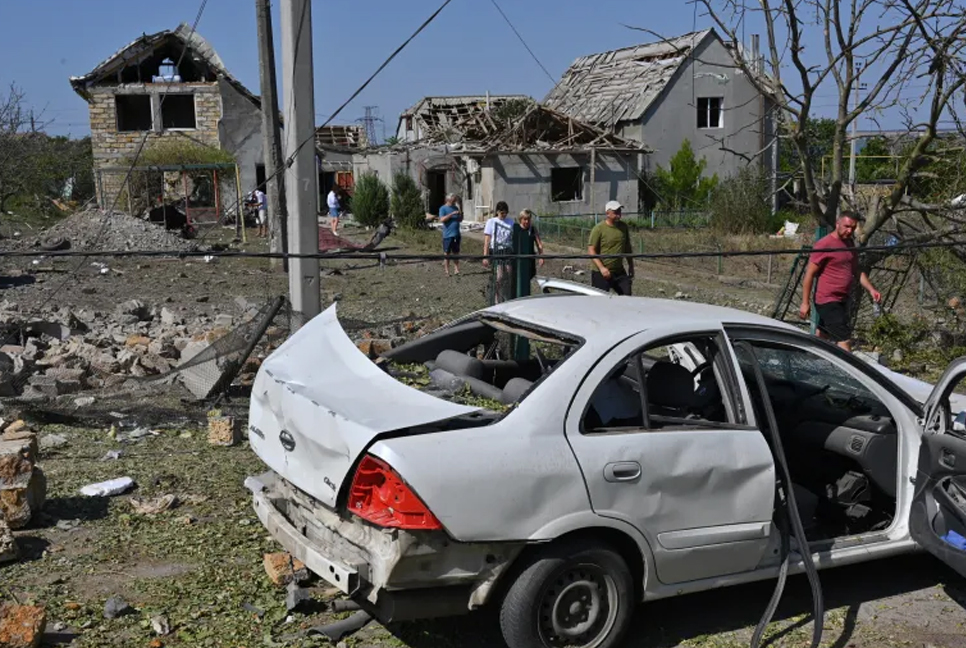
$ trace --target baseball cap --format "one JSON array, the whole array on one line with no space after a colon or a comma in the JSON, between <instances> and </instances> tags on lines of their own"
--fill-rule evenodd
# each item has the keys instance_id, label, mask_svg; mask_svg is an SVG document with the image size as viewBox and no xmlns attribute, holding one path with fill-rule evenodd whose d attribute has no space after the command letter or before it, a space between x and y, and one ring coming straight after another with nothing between
<instances>
[{"instance_id":1,"label":"baseball cap","mask_svg":"<svg viewBox=\"0 0 966 648\"><path fill-rule=\"evenodd\" d=\"M613 200L606 203L605 207L605 211L614 211L622 209L622 204L615 200Z\"/></svg>"}]
</instances>

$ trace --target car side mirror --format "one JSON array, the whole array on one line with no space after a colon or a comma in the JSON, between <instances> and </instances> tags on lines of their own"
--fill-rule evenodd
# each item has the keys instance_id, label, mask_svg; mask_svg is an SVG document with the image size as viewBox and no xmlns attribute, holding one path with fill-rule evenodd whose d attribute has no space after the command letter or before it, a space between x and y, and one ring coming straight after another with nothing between
<instances>
[{"instance_id":1,"label":"car side mirror","mask_svg":"<svg viewBox=\"0 0 966 648\"><path fill-rule=\"evenodd\" d=\"M954 417L952 427L953 431L962 433L966 433L966 410L962 410Z\"/></svg>"}]
</instances>

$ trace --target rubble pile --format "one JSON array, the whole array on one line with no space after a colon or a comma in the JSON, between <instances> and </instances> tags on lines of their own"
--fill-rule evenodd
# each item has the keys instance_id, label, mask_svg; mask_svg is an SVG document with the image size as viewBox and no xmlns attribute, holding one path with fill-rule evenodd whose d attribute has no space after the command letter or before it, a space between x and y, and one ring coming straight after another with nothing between
<instances>
[{"instance_id":1,"label":"rubble pile","mask_svg":"<svg viewBox=\"0 0 966 648\"><path fill-rule=\"evenodd\" d=\"M70 249L79 250L105 250L138 251L157 250L177 252L194 249L194 244L175 233L165 230L163 226L122 212L97 209L89 209L72 215L46 230L36 244L62 238L69 242Z\"/></svg>"},{"instance_id":2,"label":"rubble pile","mask_svg":"<svg viewBox=\"0 0 966 648\"><path fill-rule=\"evenodd\" d=\"M165 374L185 364L227 334L237 321L249 320L258 314L257 308L247 304L240 319L228 314L186 316L183 310L148 305L139 300L129 300L117 305L111 313L85 309L73 310L66 307L48 307L41 316L26 321L18 305L6 301L0 302L0 329L8 331L2 338L8 343L0 346L0 397L16 397L23 401L52 399L60 396L77 394L77 406L92 397L78 394L86 390L123 387L132 378L143 378ZM225 366L224 359L219 357L187 368L176 375L188 389L200 398L213 388Z\"/></svg>"}]
</instances>

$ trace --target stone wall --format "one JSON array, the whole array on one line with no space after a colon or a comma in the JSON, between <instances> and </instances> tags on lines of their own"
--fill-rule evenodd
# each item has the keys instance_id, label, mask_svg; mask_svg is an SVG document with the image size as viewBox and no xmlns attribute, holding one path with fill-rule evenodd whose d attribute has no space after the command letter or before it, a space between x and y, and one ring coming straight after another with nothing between
<instances>
[{"instance_id":1,"label":"stone wall","mask_svg":"<svg viewBox=\"0 0 966 648\"><path fill-rule=\"evenodd\" d=\"M152 97L153 128L147 136L146 147L163 139L186 137L200 144L221 148L219 136L219 123L222 117L222 97L217 83L192 83L188 84L130 84L92 89L90 107L91 134L95 171L98 182L97 196L99 205L106 208L110 207L123 188L126 173L102 171L106 167L127 165L145 136L145 131L118 132L115 99L116 94L145 94ZM195 129L161 129L159 105L160 94L191 93L195 98ZM127 210L126 193L118 200L116 208Z\"/></svg>"}]
</instances>

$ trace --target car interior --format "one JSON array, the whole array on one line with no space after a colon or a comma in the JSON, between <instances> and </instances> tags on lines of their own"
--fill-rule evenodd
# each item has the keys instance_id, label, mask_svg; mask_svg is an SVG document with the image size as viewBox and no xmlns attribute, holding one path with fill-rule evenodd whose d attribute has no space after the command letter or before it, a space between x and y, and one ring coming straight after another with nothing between
<instances>
[{"instance_id":1,"label":"car interior","mask_svg":"<svg viewBox=\"0 0 966 648\"><path fill-rule=\"evenodd\" d=\"M798 347L757 341L752 343L761 368L791 474L800 515L809 541L817 541L887 529L895 516L898 461L898 432L895 420L882 401L845 370L822 356ZM751 395L756 418L767 439L771 437L749 354L738 346L736 350L740 368Z\"/></svg>"},{"instance_id":2,"label":"car interior","mask_svg":"<svg viewBox=\"0 0 966 648\"><path fill-rule=\"evenodd\" d=\"M896 505L898 434L892 415L879 399L843 369L817 354L795 347L754 342L755 352L760 362L794 484L799 513L810 542L886 529L895 515ZM655 429L707 428L722 424L741 424L723 386L727 371L715 336L702 336L676 340L672 344L646 349L628 358L599 385L583 418L583 429L586 434ZM771 436L748 354L738 351L739 367L752 398L756 421L769 443ZM646 416L641 402L639 384L643 373L646 397Z\"/></svg>"},{"instance_id":3,"label":"car interior","mask_svg":"<svg viewBox=\"0 0 966 648\"><path fill-rule=\"evenodd\" d=\"M567 357L576 347L577 341L529 330L512 324L489 319L473 319L415 340L390 351L383 356L398 367L414 363L423 365L429 370L430 390L445 398L461 390L468 390L472 395L498 402L507 406L519 403L536 383ZM525 355L514 352L519 340L526 340ZM399 369L390 369L390 373L395 373L399 377Z\"/></svg>"}]
</instances>

